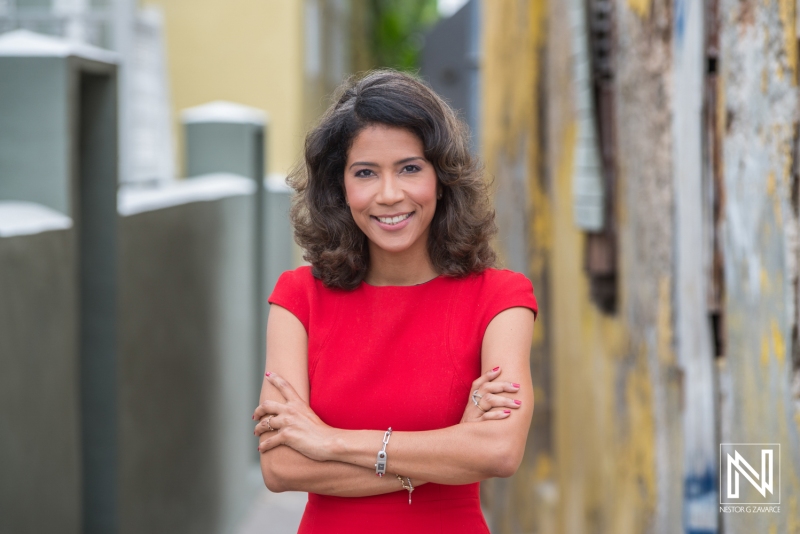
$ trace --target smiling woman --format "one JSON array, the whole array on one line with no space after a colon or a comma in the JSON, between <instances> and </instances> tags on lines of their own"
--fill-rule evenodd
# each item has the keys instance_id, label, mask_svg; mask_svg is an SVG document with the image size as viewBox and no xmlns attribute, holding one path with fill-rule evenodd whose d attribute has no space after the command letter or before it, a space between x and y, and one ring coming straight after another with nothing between
<instances>
[{"instance_id":1,"label":"smiling woman","mask_svg":"<svg viewBox=\"0 0 800 534\"><path fill-rule=\"evenodd\" d=\"M420 158L410 163L435 174L436 187L441 196L436 203L428 235L428 259L438 273L453 276L463 276L495 265L495 254L488 242L497 231L489 191L490 184L485 181L481 164L469 150L469 131L446 103L427 86L409 75L389 70L378 70L345 82L334 98L333 104L306 138L304 161L290 174L289 183L296 192L291 214L296 240L306 252L304 258L312 264L315 275L328 286L354 290L366 276L374 248L370 244L369 235L348 207L346 185L357 178L349 167L359 162L373 164L358 166L359 173L375 186L382 184L392 187L409 180L399 178L393 183L384 184L387 170L397 173L406 168L397 168L393 165L408 157ZM401 213L395 205L370 214L377 215ZM397 151L394 142L403 142L407 152ZM360 135L368 132L381 136L381 143L371 135ZM401 270L405 279L414 279L412 274ZM385 153L384 148L391 149L392 156ZM384 193L397 194L396 189Z\"/></svg>"},{"instance_id":2,"label":"smiling woman","mask_svg":"<svg viewBox=\"0 0 800 534\"><path fill-rule=\"evenodd\" d=\"M270 298L265 379L255 415L264 482L272 491L308 491L309 497L299 532L488 533L481 511L478 481L513 475L521 461L533 412L533 391L528 360L537 305L531 283L524 275L495 267L495 255L488 241L496 230L488 191L477 160L469 153L466 130L450 108L429 88L411 75L383 70L348 80L319 124L307 136L304 162L288 180L297 192L291 213L297 239L311 265L282 273Z\"/></svg>"},{"instance_id":3,"label":"smiling woman","mask_svg":"<svg viewBox=\"0 0 800 534\"><path fill-rule=\"evenodd\" d=\"M405 129L381 125L372 125L363 130L355 137L349 152L344 179L345 196L355 223L367 238L370 260L373 268L366 273L365 281L373 285L405 285L409 279L432 278L438 274L428 258L427 246L430 227L441 192L434 167L424 156L424 148L419 137Z\"/></svg>"}]
</instances>

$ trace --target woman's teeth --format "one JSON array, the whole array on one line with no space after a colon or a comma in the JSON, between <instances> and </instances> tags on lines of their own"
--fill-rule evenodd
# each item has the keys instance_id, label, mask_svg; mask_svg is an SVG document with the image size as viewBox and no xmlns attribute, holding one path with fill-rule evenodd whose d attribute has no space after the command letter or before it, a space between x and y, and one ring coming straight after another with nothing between
<instances>
[{"instance_id":1,"label":"woman's teeth","mask_svg":"<svg viewBox=\"0 0 800 534\"><path fill-rule=\"evenodd\" d=\"M407 214L394 217L387 218L383 217L376 217L379 221L385 224L393 225L398 223L408 218L413 212Z\"/></svg>"}]
</instances>

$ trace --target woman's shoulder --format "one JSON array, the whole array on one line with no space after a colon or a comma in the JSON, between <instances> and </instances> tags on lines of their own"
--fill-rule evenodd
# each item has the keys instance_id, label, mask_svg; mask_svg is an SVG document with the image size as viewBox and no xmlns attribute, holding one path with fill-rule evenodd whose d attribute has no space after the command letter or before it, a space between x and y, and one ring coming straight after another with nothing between
<instances>
[{"instance_id":1,"label":"woman's shoulder","mask_svg":"<svg viewBox=\"0 0 800 534\"><path fill-rule=\"evenodd\" d=\"M476 273L467 277L470 289L461 294L462 298L468 299L476 305L473 309L478 311L484 326L498 313L505 309L518 306L527 307L534 311L534 316L538 315L538 306L534 292L533 284L525 274L504 268L488 268L479 273Z\"/></svg>"},{"instance_id":2,"label":"woman's shoulder","mask_svg":"<svg viewBox=\"0 0 800 534\"><path fill-rule=\"evenodd\" d=\"M280 275L279 280L284 279L296 283L313 283L315 279L313 275L311 265L302 265L294 269L285 271Z\"/></svg>"},{"instance_id":3,"label":"woman's shoulder","mask_svg":"<svg viewBox=\"0 0 800 534\"><path fill-rule=\"evenodd\" d=\"M494 291L506 286L531 285L531 282L525 274L504 268L495 268L489 267L478 273L473 273L465 277L464 282L476 289L487 291Z\"/></svg>"},{"instance_id":4,"label":"woman's shoulder","mask_svg":"<svg viewBox=\"0 0 800 534\"><path fill-rule=\"evenodd\" d=\"M279 277L267 301L270 304L276 304L289 310L301 321L308 332L310 318L312 310L315 306L314 290L315 280L311 272L311 267L306 264L295 269L284 271Z\"/></svg>"},{"instance_id":5,"label":"woman's shoulder","mask_svg":"<svg viewBox=\"0 0 800 534\"><path fill-rule=\"evenodd\" d=\"M316 300L321 299L325 300L333 298L342 293L348 293L348 291L338 289L325 286L324 282L314 274L314 269L312 265L304 264L294 269L285 271L280 275L275 285L276 290L286 291L290 291L296 294L302 294L312 300Z\"/></svg>"},{"instance_id":6,"label":"woman's shoulder","mask_svg":"<svg viewBox=\"0 0 800 534\"><path fill-rule=\"evenodd\" d=\"M314 278L311 271L311 267L306 264L295 269L283 271L275 283L271 298L283 295L289 295L296 299L302 295L308 295L314 284Z\"/></svg>"}]
</instances>

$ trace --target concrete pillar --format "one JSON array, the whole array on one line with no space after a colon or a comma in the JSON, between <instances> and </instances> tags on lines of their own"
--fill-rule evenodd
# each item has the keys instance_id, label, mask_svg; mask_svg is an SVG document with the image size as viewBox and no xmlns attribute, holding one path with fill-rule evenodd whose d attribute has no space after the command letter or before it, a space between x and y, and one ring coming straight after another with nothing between
<instances>
[{"instance_id":1,"label":"concrete pillar","mask_svg":"<svg viewBox=\"0 0 800 534\"><path fill-rule=\"evenodd\" d=\"M256 284L255 295L259 296L256 306L258 324L256 346L257 352L254 356L254 374L260 391L266 349L267 287L265 283L269 252L264 238L269 232L266 228L269 215L264 184L265 164L265 142L267 119L263 111L231 102L216 101L184 110L182 116L185 132L185 166L188 178L217 173L231 173L251 178L256 184L255 231Z\"/></svg>"},{"instance_id":2,"label":"concrete pillar","mask_svg":"<svg viewBox=\"0 0 800 534\"><path fill-rule=\"evenodd\" d=\"M266 296L268 297L279 277L283 272L294 268L293 245L293 231L289 217L289 213L293 191L285 182L285 176L277 173L269 175L265 182L266 223L265 227L266 245Z\"/></svg>"},{"instance_id":3,"label":"concrete pillar","mask_svg":"<svg viewBox=\"0 0 800 534\"><path fill-rule=\"evenodd\" d=\"M117 529L116 310L116 203L118 164L117 127L117 56L105 50L19 30L0 36L0 200L28 201L44 205L71 218L74 222L77 252L79 368L82 469L82 497L84 532L114 533ZM51 406L51 411L42 414L42 423L57 415L59 406Z\"/></svg>"},{"instance_id":4,"label":"concrete pillar","mask_svg":"<svg viewBox=\"0 0 800 534\"><path fill-rule=\"evenodd\" d=\"M248 177L259 182L264 173L264 144L266 117L263 111L229 102L217 101L182 111L182 120L185 128L186 150L186 172L188 177L217 173L230 173Z\"/></svg>"}]
</instances>

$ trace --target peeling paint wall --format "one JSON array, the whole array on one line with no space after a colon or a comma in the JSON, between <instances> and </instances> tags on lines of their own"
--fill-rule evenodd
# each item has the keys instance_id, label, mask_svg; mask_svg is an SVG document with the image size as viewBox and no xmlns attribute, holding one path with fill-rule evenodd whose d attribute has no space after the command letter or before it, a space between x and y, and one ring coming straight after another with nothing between
<instances>
[{"instance_id":1,"label":"peeling paint wall","mask_svg":"<svg viewBox=\"0 0 800 534\"><path fill-rule=\"evenodd\" d=\"M481 66L483 106L480 122L482 152L487 172L495 181L498 222L501 232L496 246L506 267L527 274L532 280L540 307L548 308L549 269L547 257L552 230L550 217L536 216L549 211L548 185L542 158L542 109L544 94L541 68L546 27L546 4L542 2L510 1L506 2L484 2L481 7L483 24L482 57L489 59ZM556 497L554 475L551 371L547 343L550 318L540 318L536 323L531 360L535 405L532 426L540 430L529 435L524 463L513 478L489 480L482 485L482 501L488 510L487 519L493 532L552 532Z\"/></svg>"},{"instance_id":2,"label":"peeling paint wall","mask_svg":"<svg viewBox=\"0 0 800 534\"><path fill-rule=\"evenodd\" d=\"M720 128L725 197L722 225L725 277L726 353L720 364L720 381L724 388L721 442L776 442L781 444L781 514L723 515L725 533L774 532L800 533L800 440L798 436L798 414L791 401L792 360L789 355L796 318L795 289L797 251L794 242L796 231L796 201L791 198L796 179L793 171L798 115L797 56L794 2L720 0L720 98L725 116Z\"/></svg>"},{"instance_id":3,"label":"peeling paint wall","mask_svg":"<svg viewBox=\"0 0 800 534\"><path fill-rule=\"evenodd\" d=\"M572 183L577 124L573 84L569 2L483 1L482 101L482 156L496 183L500 250L506 266L530 275L541 307L531 359L536 405L526 458L514 478L485 483L483 495L493 533L621 533L800 532L800 426L797 326L797 210L798 66L794 0L718 0L719 62L706 57L708 3L685 0L614 0L615 224L618 237L618 305L615 314L601 313L590 297L590 281L584 269L586 236L573 222ZM781 511L775 514L721 514L718 507L719 442L781 442ZM717 238L722 252L722 306L714 311L708 297L713 288L712 256ZM716 226L707 190L714 187L723 208ZM716 161L705 132L708 116L721 155ZM707 94L708 69L713 69L715 93ZM712 312L724 318L719 329Z\"/></svg>"},{"instance_id":4,"label":"peeling paint wall","mask_svg":"<svg viewBox=\"0 0 800 534\"><path fill-rule=\"evenodd\" d=\"M492 522L497 532L594 532L639 533L651 531L657 514L674 519L678 510L674 488L681 483L670 463L657 467L655 457L660 450L668 457L681 446L668 414L677 406L671 326L671 179L668 111L650 112L653 102L667 97L667 78L659 73L669 67L669 39L649 37L649 32L629 10L629 40L630 68L621 72L619 120L637 124L619 138L630 157L621 161L619 200L621 237L627 252L621 264L621 313L617 316L604 315L590 302L588 282L582 266L586 236L573 225L571 185L576 137L576 120L571 83L569 18L566 2L486 3L484 67L484 123L483 154L489 170L498 180L497 202L501 216L501 247L508 258L520 253L505 250L521 240L514 232L521 217L529 221L525 243L530 259L527 265L543 310L537 325L537 348L551 376L533 378L546 381L549 387L536 395L536 413L544 400L549 417L534 421L530 437L552 436L548 445L526 456L523 466L512 480L526 506L513 509L491 502ZM524 212L514 208L522 182L529 199ZM529 34L520 28L527 21ZM660 32L669 35L669 24Z\"/></svg>"}]
</instances>

